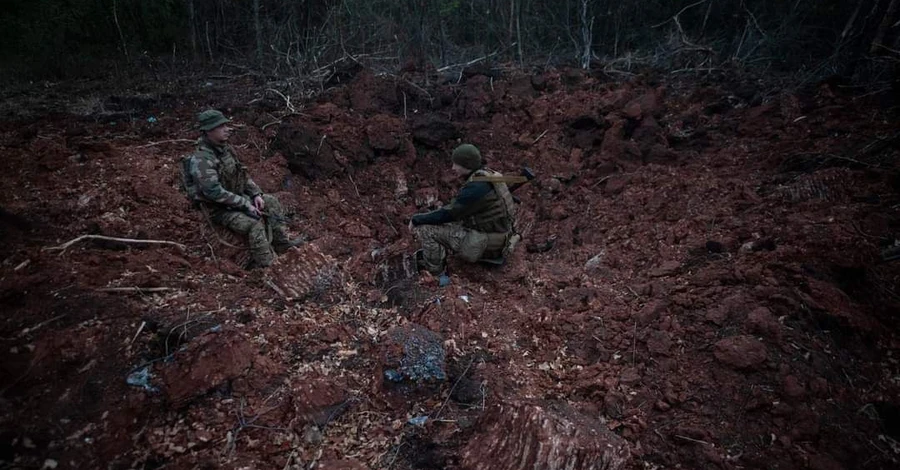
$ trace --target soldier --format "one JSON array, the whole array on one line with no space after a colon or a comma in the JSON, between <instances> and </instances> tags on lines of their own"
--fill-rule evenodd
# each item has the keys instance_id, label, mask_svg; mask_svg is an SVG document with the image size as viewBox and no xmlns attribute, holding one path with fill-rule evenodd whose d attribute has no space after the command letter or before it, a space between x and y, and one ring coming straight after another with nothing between
<instances>
[{"instance_id":1,"label":"soldier","mask_svg":"<svg viewBox=\"0 0 900 470\"><path fill-rule=\"evenodd\" d=\"M444 272L447 250L456 253L467 262L485 261L494 264L503 264L520 238L514 229L515 207L512 194L506 183L516 181L521 177L505 177L499 173L483 167L481 155L477 147L470 144L462 144L451 153L452 169L465 183L456 196L448 205L430 212L412 215L409 225L410 230L415 232L423 247L417 253L417 261L420 267L428 270L431 274L440 275Z\"/></svg>"},{"instance_id":2,"label":"soldier","mask_svg":"<svg viewBox=\"0 0 900 470\"><path fill-rule=\"evenodd\" d=\"M197 150L183 161L185 185L189 198L210 214L212 221L248 238L252 261L251 267L264 267L272 264L275 257L272 248L279 254L301 243L301 239L289 240L284 225L283 211L280 202L273 196L264 193L253 181L248 174L245 166L238 161L231 146L227 144L232 128L228 125L230 121L218 110L207 110L199 114L198 119L202 135L197 143ZM271 231L271 244L267 235L267 229Z\"/></svg>"}]
</instances>

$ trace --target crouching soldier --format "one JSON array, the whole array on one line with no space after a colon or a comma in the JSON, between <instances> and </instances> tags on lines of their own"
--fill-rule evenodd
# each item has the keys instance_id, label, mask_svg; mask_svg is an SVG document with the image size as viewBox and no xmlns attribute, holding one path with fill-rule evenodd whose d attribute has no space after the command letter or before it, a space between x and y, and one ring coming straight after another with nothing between
<instances>
[{"instance_id":1,"label":"crouching soldier","mask_svg":"<svg viewBox=\"0 0 900 470\"><path fill-rule=\"evenodd\" d=\"M521 182L518 177L508 177L484 167L479 150L471 144L462 144L452 152L452 169L465 183L450 204L431 212L412 215L409 226L421 243L422 249L416 253L419 266L438 276L444 271L448 251L456 253L460 258L468 262L482 261L502 265L521 237L514 230L515 210L514 199L506 182Z\"/></svg>"},{"instance_id":2,"label":"crouching soldier","mask_svg":"<svg viewBox=\"0 0 900 470\"><path fill-rule=\"evenodd\" d=\"M227 144L232 128L227 124L231 121L217 110L208 110L198 114L199 128L202 134L197 143L197 150L183 161L184 185L189 198L209 214L212 221L248 238L252 262L251 267L264 267L272 264L275 257L273 250L280 254L301 243L300 239L290 241L285 230L283 212L280 202L273 196L264 193L253 181L248 174L245 166L238 161L231 146Z\"/></svg>"}]
</instances>

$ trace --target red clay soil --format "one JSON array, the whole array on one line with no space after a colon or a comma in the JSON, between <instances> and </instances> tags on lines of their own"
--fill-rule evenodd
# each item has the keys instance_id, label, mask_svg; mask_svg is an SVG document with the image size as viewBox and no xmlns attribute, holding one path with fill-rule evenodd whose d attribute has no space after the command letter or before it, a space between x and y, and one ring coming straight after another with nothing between
<instances>
[{"instance_id":1,"label":"red clay soil","mask_svg":"<svg viewBox=\"0 0 900 470\"><path fill-rule=\"evenodd\" d=\"M115 95L80 84L52 84L7 95L0 122L0 239L0 344L4 349L0 384L0 461L8 468L236 468L413 469L600 468L638 468L895 469L900 455L900 376L897 339L900 262L881 263L880 252L899 237L896 121L887 107L824 84L791 94L736 75L641 78L619 83L573 70L457 76L446 82L361 71L346 85L315 91L279 86L292 104L246 77L206 83L167 93L137 89ZM448 152L461 141L477 144L492 168L511 173L528 164L539 177L517 192L523 241L505 267L450 263L451 284L443 288L425 274L406 277L414 241L406 226L409 215L447 201L458 184L448 172ZM202 213L192 210L179 189L178 158L191 150L194 137L193 116L208 105L220 108L240 124L232 141L258 184L284 202L293 232L311 239L266 270L244 271L242 241L211 228ZM445 383L398 388L384 381L386 332L412 322L439 334L447 355ZM46 250L84 234L171 241L179 246L83 240L63 250Z\"/></svg>"}]
</instances>

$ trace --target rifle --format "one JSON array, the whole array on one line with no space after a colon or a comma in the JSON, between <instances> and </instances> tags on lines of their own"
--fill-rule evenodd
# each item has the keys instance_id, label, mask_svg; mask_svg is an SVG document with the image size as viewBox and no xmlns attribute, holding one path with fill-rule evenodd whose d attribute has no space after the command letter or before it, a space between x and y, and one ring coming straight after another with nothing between
<instances>
[{"instance_id":1,"label":"rifle","mask_svg":"<svg viewBox=\"0 0 900 470\"><path fill-rule=\"evenodd\" d=\"M523 167L521 171L520 175L485 176L479 176L473 177L471 181L476 182L503 183L509 184L508 188L511 193L530 182L535 178L535 175L531 169L527 167ZM521 200L515 196L513 196L513 201L520 204Z\"/></svg>"}]
</instances>

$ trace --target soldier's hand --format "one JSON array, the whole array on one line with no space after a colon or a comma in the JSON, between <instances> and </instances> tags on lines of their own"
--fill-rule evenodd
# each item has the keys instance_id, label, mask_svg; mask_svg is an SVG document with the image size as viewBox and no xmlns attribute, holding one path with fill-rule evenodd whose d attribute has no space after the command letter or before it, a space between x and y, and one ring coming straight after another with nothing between
<instances>
[{"instance_id":1,"label":"soldier's hand","mask_svg":"<svg viewBox=\"0 0 900 470\"><path fill-rule=\"evenodd\" d=\"M249 204L246 210L248 215L249 215L254 218L259 219L263 216L261 212L254 204Z\"/></svg>"},{"instance_id":2,"label":"soldier's hand","mask_svg":"<svg viewBox=\"0 0 900 470\"><path fill-rule=\"evenodd\" d=\"M261 195L257 195L253 200L253 206L260 212L264 210L265 208L265 202Z\"/></svg>"}]
</instances>

